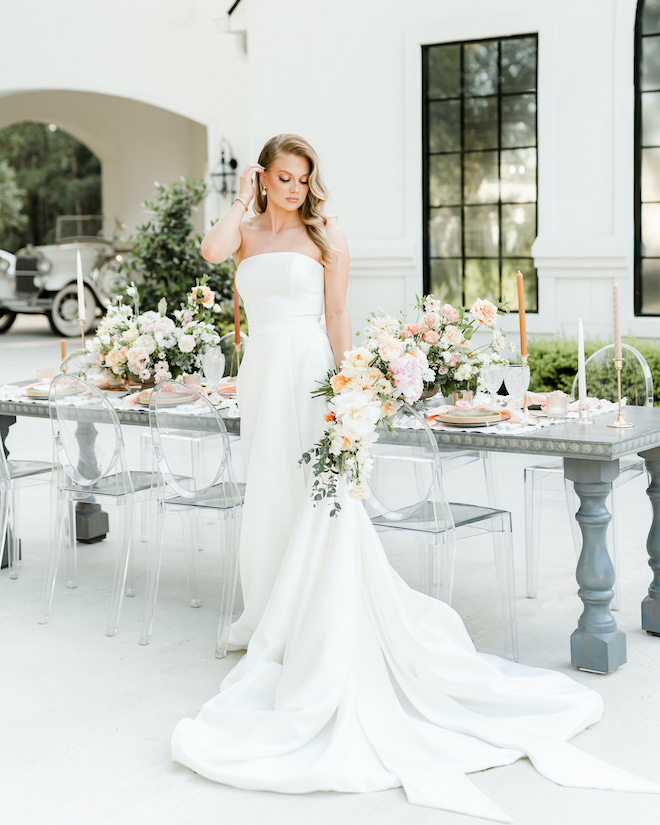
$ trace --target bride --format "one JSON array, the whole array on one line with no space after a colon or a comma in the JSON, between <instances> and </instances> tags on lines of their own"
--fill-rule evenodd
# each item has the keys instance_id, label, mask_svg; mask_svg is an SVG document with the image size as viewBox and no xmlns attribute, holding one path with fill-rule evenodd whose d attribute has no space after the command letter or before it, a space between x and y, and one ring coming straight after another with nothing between
<instances>
[{"instance_id":1,"label":"bride","mask_svg":"<svg viewBox=\"0 0 660 825\"><path fill-rule=\"evenodd\" d=\"M247 311L250 339L238 378L241 433L247 481L240 549L240 571L245 610L231 630L231 647L248 651L222 683L219 694L205 704L196 718L179 721L172 739L173 759L209 779L241 788L300 793L322 790L368 792L402 786L412 803L503 821L510 818L470 783L465 774L529 758L540 773L565 786L660 792L660 787L615 768L568 745L567 740L602 717L601 696L560 673L515 664L476 651L458 615L445 604L410 589L391 568L363 506L339 485L340 517L329 518L330 504L312 505L305 470L298 468L298 458L322 436L326 402L309 394L352 346L346 302L349 256L342 231L322 213L326 195L314 149L298 135L279 135L266 142L257 164L248 165L242 175L239 198L202 241L203 256L215 263L234 255L237 286ZM254 217L245 217L252 200Z\"/></svg>"}]
</instances>

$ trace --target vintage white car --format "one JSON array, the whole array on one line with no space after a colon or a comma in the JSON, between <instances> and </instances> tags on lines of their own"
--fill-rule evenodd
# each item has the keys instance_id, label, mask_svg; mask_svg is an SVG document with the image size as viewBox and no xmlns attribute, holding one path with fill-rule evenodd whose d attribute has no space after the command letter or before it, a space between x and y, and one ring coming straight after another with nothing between
<instances>
[{"instance_id":1,"label":"vintage white car","mask_svg":"<svg viewBox=\"0 0 660 825\"><path fill-rule=\"evenodd\" d=\"M54 332L61 336L72 337L80 334L76 276L77 272L76 252L80 251L82 263L85 295L85 333L91 332L96 327L98 310L103 313L111 301L114 290L124 284L124 280L118 271L122 262L122 254L130 248L117 237L117 230L124 227L115 221L112 231L108 231L108 221L99 216L62 216L57 219L56 244L21 249L14 255L0 249L0 333L6 332L12 325L18 313L40 313L46 315Z\"/></svg>"}]
</instances>

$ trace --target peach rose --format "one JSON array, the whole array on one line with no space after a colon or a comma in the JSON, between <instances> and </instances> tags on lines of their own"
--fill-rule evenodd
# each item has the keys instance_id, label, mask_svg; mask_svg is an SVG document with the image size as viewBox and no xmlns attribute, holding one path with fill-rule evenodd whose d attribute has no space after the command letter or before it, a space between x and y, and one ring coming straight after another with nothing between
<instances>
[{"instance_id":1,"label":"peach rose","mask_svg":"<svg viewBox=\"0 0 660 825\"><path fill-rule=\"evenodd\" d=\"M481 325L492 326L495 322L497 318L497 308L490 301L486 300L477 299L473 304L470 311Z\"/></svg>"},{"instance_id":2,"label":"peach rose","mask_svg":"<svg viewBox=\"0 0 660 825\"><path fill-rule=\"evenodd\" d=\"M408 324L407 329L410 333L414 335L418 333L419 332L419 328L417 324L413 323L414 324Z\"/></svg>"},{"instance_id":3,"label":"peach rose","mask_svg":"<svg viewBox=\"0 0 660 825\"><path fill-rule=\"evenodd\" d=\"M331 422L336 420L336 416L333 412L329 412L324 415L325 422Z\"/></svg>"},{"instance_id":4,"label":"peach rose","mask_svg":"<svg viewBox=\"0 0 660 825\"><path fill-rule=\"evenodd\" d=\"M429 331L425 333L422 337L425 342L432 346L438 343L439 337L437 333L433 330L429 330Z\"/></svg>"},{"instance_id":5,"label":"peach rose","mask_svg":"<svg viewBox=\"0 0 660 825\"><path fill-rule=\"evenodd\" d=\"M445 303L440 307L439 311L446 319L452 323L458 322L459 318L459 313L450 303Z\"/></svg>"},{"instance_id":6,"label":"peach rose","mask_svg":"<svg viewBox=\"0 0 660 825\"><path fill-rule=\"evenodd\" d=\"M349 383L351 379L347 376L341 373L335 375L330 379L330 383L334 393L339 394Z\"/></svg>"},{"instance_id":7,"label":"peach rose","mask_svg":"<svg viewBox=\"0 0 660 825\"><path fill-rule=\"evenodd\" d=\"M205 286L197 286L193 287L192 292L193 300L207 308L212 308L214 301L214 292L208 288L210 287L203 285Z\"/></svg>"},{"instance_id":8,"label":"peach rose","mask_svg":"<svg viewBox=\"0 0 660 825\"><path fill-rule=\"evenodd\" d=\"M463 338L462 331L457 327L452 325L448 325L445 330L445 336L449 344L454 345L458 345L462 343L464 339Z\"/></svg>"},{"instance_id":9,"label":"peach rose","mask_svg":"<svg viewBox=\"0 0 660 825\"><path fill-rule=\"evenodd\" d=\"M436 328L438 324L438 320L434 313L427 313L423 319L423 323L430 329Z\"/></svg>"}]
</instances>

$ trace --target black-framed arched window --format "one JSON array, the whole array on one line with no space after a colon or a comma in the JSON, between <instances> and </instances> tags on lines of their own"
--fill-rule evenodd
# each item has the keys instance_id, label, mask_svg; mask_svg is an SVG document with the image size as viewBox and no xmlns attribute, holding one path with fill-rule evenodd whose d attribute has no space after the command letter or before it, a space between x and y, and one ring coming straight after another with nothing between
<instances>
[{"instance_id":1,"label":"black-framed arched window","mask_svg":"<svg viewBox=\"0 0 660 825\"><path fill-rule=\"evenodd\" d=\"M516 271L525 273L526 309L538 312L537 279L530 248L537 235L537 34L495 39L423 46L423 73L424 290L450 302L469 305L477 297L499 300L507 297L511 309L517 310Z\"/></svg>"},{"instance_id":2,"label":"black-framed arched window","mask_svg":"<svg viewBox=\"0 0 660 825\"><path fill-rule=\"evenodd\" d=\"M645 316L660 316L660 0L638 0L635 40L635 222L635 314Z\"/></svg>"}]
</instances>

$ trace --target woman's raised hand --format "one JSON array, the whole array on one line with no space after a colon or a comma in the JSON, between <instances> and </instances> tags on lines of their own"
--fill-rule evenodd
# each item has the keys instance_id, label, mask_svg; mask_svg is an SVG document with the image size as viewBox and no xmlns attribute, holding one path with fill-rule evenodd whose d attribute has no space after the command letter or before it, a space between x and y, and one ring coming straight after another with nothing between
<instances>
[{"instance_id":1,"label":"woman's raised hand","mask_svg":"<svg viewBox=\"0 0 660 825\"><path fill-rule=\"evenodd\" d=\"M263 166L257 163L253 164L248 164L245 168L240 177L240 191L239 195L247 204L255 197L254 179L254 175L260 172L265 171Z\"/></svg>"}]
</instances>

